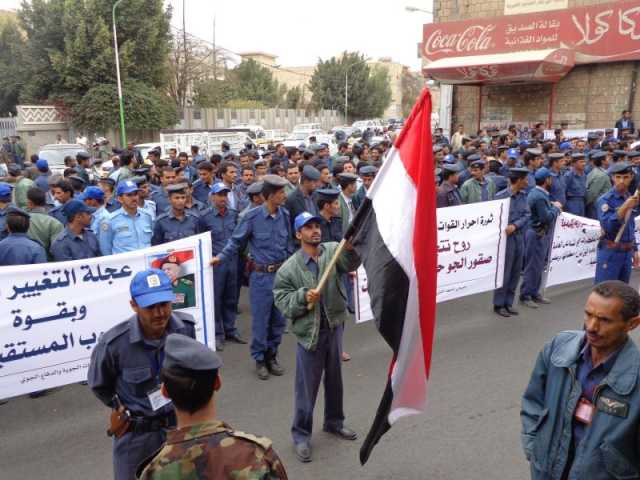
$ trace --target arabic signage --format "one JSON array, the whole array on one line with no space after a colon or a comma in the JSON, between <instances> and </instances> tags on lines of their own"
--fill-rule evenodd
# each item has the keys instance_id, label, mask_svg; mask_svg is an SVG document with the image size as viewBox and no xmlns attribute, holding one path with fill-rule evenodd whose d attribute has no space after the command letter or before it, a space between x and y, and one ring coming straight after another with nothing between
<instances>
[{"instance_id":1,"label":"arabic signage","mask_svg":"<svg viewBox=\"0 0 640 480\"><path fill-rule=\"evenodd\" d=\"M568 0L505 0L504 11L504 15L509 15L529 13L553 10L564 9L568 7Z\"/></svg>"},{"instance_id":2,"label":"arabic signage","mask_svg":"<svg viewBox=\"0 0 640 480\"><path fill-rule=\"evenodd\" d=\"M173 308L194 315L198 340L215 349L212 283L213 276L210 265L211 237L206 233L155 247L127 253L84 260L0 268L0 399L19 395L85 380L92 350L101 334L131 316L129 287L132 277L139 271L165 263L162 267L173 280L176 298ZM164 263L166 257L175 257L180 262Z\"/></svg>"},{"instance_id":3,"label":"arabic signage","mask_svg":"<svg viewBox=\"0 0 640 480\"><path fill-rule=\"evenodd\" d=\"M475 204L457 206L437 209L438 247L438 273L437 302L442 302L477 293L493 290L502 286L503 279L506 238L504 231L507 225L509 205L509 199L483 202L481 209ZM354 285L356 312L356 324L373 319L367 287L366 272L361 266Z\"/></svg>"},{"instance_id":4,"label":"arabic signage","mask_svg":"<svg viewBox=\"0 0 640 480\"><path fill-rule=\"evenodd\" d=\"M489 69L499 63L517 63L520 53L544 50L568 50L575 64L597 63L640 59L640 0L634 0L577 8L493 18L479 18L463 21L424 25L421 53L427 62L434 62L443 58L485 56L506 54L502 62L487 56L487 63L473 62L476 68ZM431 71L428 63L424 70L425 74L446 82L446 76ZM511 81L508 75L503 81ZM544 76L540 75L538 80L544 80ZM451 80L462 76L462 72Z\"/></svg>"}]
</instances>

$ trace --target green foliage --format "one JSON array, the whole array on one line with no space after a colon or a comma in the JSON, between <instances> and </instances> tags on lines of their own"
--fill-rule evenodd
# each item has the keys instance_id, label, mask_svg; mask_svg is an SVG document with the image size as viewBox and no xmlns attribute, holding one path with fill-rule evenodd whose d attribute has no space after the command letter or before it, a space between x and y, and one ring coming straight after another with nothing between
<instances>
[{"instance_id":1,"label":"green foliage","mask_svg":"<svg viewBox=\"0 0 640 480\"><path fill-rule=\"evenodd\" d=\"M16 114L15 107L18 101L20 88L24 80L19 69L15 66L23 61L25 50L25 44L23 36L15 20L11 18L0 19L0 72L6 72L0 76L0 116L6 116L9 114Z\"/></svg>"},{"instance_id":2,"label":"green foliage","mask_svg":"<svg viewBox=\"0 0 640 480\"><path fill-rule=\"evenodd\" d=\"M404 117L407 117L411 111L425 84L424 78L420 75L413 74L407 69L403 71L401 78L402 100L402 112Z\"/></svg>"},{"instance_id":3,"label":"green foliage","mask_svg":"<svg viewBox=\"0 0 640 480\"><path fill-rule=\"evenodd\" d=\"M125 114L125 123L129 129L158 129L170 127L177 123L177 113L175 105L172 99L146 84L130 80L123 84L123 98ZM119 110L116 84L101 84L91 88L82 99L75 104L72 110L73 125L91 132L104 132L110 129L117 129L119 124Z\"/></svg>"},{"instance_id":4,"label":"green foliage","mask_svg":"<svg viewBox=\"0 0 640 480\"><path fill-rule=\"evenodd\" d=\"M344 115L345 105L345 76L348 82L348 115L353 118L367 118L380 117L391 102L391 89L389 83L388 71L381 67L370 69L364 56L358 53L345 52L340 58L333 57L327 61L319 60L310 83L310 89L313 95L312 103L322 108L340 110Z\"/></svg>"},{"instance_id":5,"label":"green foliage","mask_svg":"<svg viewBox=\"0 0 640 480\"><path fill-rule=\"evenodd\" d=\"M262 109L267 108L263 103L258 101L252 100L235 99L227 102L224 106L225 108L236 109Z\"/></svg>"},{"instance_id":6,"label":"green foliage","mask_svg":"<svg viewBox=\"0 0 640 480\"><path fill-rule=\"evenodd\" d=\"M287 91L285 99L286 108L293 109L298 109L303 108L304 104L303 93L301 86L295 86Z\"/></svg>"},{"instance_id":7,"label":"green foliage","mask_svg":"<svg viewBox=\"0 0 640 480\"><path fill-rule=\"evenodd\" d=\"M204 108L224 108L228 103L234 99L235 93L233 85L229 81L208 79L203 81L197 82L194 87L194 95L193 99L195 104Z\"/></svg>"}]
</instances>

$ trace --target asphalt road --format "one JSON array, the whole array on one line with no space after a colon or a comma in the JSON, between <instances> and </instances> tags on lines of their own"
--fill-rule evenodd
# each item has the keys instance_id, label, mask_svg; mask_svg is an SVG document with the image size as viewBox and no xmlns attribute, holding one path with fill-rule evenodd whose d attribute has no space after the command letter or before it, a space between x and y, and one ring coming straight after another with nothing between
<instances>
[{"instance_id":1,"label":"asphalt road","mask_svg":"<svg viewBox=\"0 0 640 480\"><path fill-rule=\"evenodd\" d=\"M285 376L264 382L255 378L247 346L231 345L224 350L223 387L218 399L219 417L238 429L271 437L292 479L444 479L449 480L528 479L528 468L520 448L519 403L536 355L546 340L560 330L580 328L584 303L590 286L589 282L579 282L547 291L554 304L534 310L521 308L521 316L504 319L491 313L489 293L440 304L431 381L429 385L429 408L425 414L401 420L383 437L366 466L359 466L358 451L378 404L383 389L390 352L371 324L346 327L345 346L354 359L344 365L346 423L361 435L356 443L337 440L322 432L313 433L313 463L301 465L293 454L289 431L293 401L294 337L286 334L281 351L281 363L289 369ZM85 386L73 385L39 399L17 398L0 407L0 479L111 479L111 444L105 433L108 413ZM315 425L322 426L323 399L321 390L316 412ZM249 336L249 318L245 313L239 321L242 331ZM632 281L636 287L640 278L636 275Z\"/></svg>"}]
</instances>

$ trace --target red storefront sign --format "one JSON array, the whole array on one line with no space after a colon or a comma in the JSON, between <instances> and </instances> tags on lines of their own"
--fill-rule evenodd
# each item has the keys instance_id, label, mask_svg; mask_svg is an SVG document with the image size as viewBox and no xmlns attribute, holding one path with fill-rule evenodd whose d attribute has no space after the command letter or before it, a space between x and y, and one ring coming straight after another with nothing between
<instances>
[{"instance_id":1,"label":"red storefront sign","mask_svg":"<svg viewBox=\"0 0 640 480\"><path fill-rule=\"evenodd\" d=\"M421 53L429 63L424 70L425 74L444 81L449 80L455 83L469 83L461 71L443 73L438 65L438 60L464 57L463 61L471 57L486 56L487 63L478 57L470 62L477 68L487 69L493 65L488 61L497 56L504 62L497 68L508 71L507 65L516 64L519 53L546 50L551 56L558 56L552 52L557 49L562 55L569 51L570 61L576 64L596 63L640 59L640 0L633 0L594 6L492 18L481 18L463 21L424 25ZM555 74L547 78L543 74L550 66L555 73L566 68L570 62L560 68L553 62L540 62L548 65L535 75L539 81L558 81ZM512 81L508 76L503 81ZM501 58L499 54L509 54ZM463 64L457 68L466 68Z\"/></svg>"}]
</instances>

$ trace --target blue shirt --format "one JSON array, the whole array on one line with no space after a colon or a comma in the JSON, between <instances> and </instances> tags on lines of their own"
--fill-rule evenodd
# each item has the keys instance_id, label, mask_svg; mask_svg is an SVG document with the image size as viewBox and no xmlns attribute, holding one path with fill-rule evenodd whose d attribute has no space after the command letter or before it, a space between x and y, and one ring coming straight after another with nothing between
<instances>
[{"instance_id":1,"label":"blue shirt","mask_svg":"<svg viewBox=\"0 0 640 480\"><path fill-rule=\"evenodd\" d=\"M121 205L119 201L115 197L111 197L110 199L105 202L105 208L106 208L108 212L113 212L121 208Z\"/></svg>"},{"instance_id":2,"label":"blue shirt","mask_svg":"<svg viewBox=\"0 0 640 480\"><path fill-rule=\"evenodd\" d=\"M284 262L295 251L291 229L291 223L288 211L280 206L273 216L267 209L266 204L249 211L238 225L223 250L218 256L223 262L249 246L249 252L254 261L260 265L270 265Z\"/></svg>"},{"instance_id":3,"label":"blue shirt","mask_svg":"<svg viewBox=\"0 0 640 480\"><path fill-rule=\"evenodd\" d=\"M112 397L117 393L122 403L136 416L150 417L167 415L174 409L171 403L154 412L147 395L160 385L159 373L164 359L164 345L166 336L159 340L150 340L145 338L136 315L110 329L101 336L92 354L87 379L89 386L97 397L107 406L112 406ZM180 312L172 312L165 334L178 333L195 338L194 318Z\"/></svg>"},{"instance_id":4,"label":"blue shirt","mask_svg":"<svg viewBox=\"0 0 640 480\"><path fill-rule=\"evenodd\" d=\"M153 233L153 221L150 214L141 209L137 209L135 216L131 216L122 208L112 213L110 218L102 223L99 238L100 249L103 255L108 255L137 250L151 246L151 240Z\"/></svg>"},{"instance_id":5,"label":"blue shirt","mask_svg":"<svg viewBox=\"0 0 640 480\"><path fill-rule=\"evenodd\" d=\"M54 261L63 261L92 258L101 256L98 240L95 234L90 230L86 229L81 235L77 235L71 232L67 226L54 240L50 248L50 251Z\"/></svg>"},{"instance_id":6,"label":"blue shirt","mask_svg":"<svg viewBox=\"0 0 640 480\"><path fill-rule=\"evenodd\" d=\"M567 198L577 197L584 198L586 197L587 190L586 186L587 178L586 174L579 175L573 169L566 173L564 178L566 187L566 194Z\"/></svg>"},{"instance_id":7,"label":"blue shirt","mask_svg":"<svg viewBox=\"0 0 640 480\"><path fill-rule=\"evenodd\" d=\"M176 217L172 209L170 211L159 216L156 221L153 231L153 235L151 241L151 245L157 245L180 239L194 235L201 231L200 220L198 216L186 210L185 209L183 218L180 219Z\"/></svg>"},{"instance_id":8,"label":"blue shirt","mask_svg":"<svg viewBox=\"0 0 640 480\"><path fill-rule=\"evenodd\" d=\"M42 245L28 237L27 234L19 233L11 233L0 242L0 266L19 265L24 265L42 263L47 263L47 255Z\"/></svg>"},{"instance_id":9,"label":"blue shirt","mask_svg":"<svg viewBox=\"0 0 640 480\"><path fill-rule=\"evenodd\" d=\"M63 205L59 205L49 210L49 215L53 217L59 221L64 225L65 225L69 222L67 218L63 213L62 211Z\"/></svg>"},{"instance_id":10,"label":"blue shirt","mask_svg":"<svg viewBox=\"0 0 640 480\"><path fill-rule=\"evenodd\" d=\"M551 204L549 197L549 193L540 186L537 186L528 193L527 200L531 213L531 227L535 229L543 227L548 230L552 228L559 211L555 206Z\"/></svg>"},{"instance_id":11,"label":"blue shirt","mask_svg":"<svg viewBox=\"0 0 640 480\"><path fill-rule=\"evenodd\" d=\"M49 174L47 173L42 173L38 175L34 181L35 185L42 190L46 192L50 191L49 190L49 182L48 184Z\"/></svg>"},{"instance_id":12,"label":"blue shirt","mask_svg":"<svg viewBox=\"0 0 640 480\"><path fill-rule=\"evenodd\" d=\"M193 183L192 190L192 197L197 200L203 203L207 204L209 199L210 190L212 185L208 185L199 179Z\"/></svg>"},{"instance_id":13,"label":"blue shirt","mask_svg":"<svg viewBox=\"0 0 640 480\"><path fill-rule=\"evenodd\" d=\"M213 256L220 254L223 250L232 236L238 223L238 212L232 209L226 209L223 216L217 207L213 206L201 215L201 219L204 224L204 230L211 232Z\"/></svg>"},{"instance_id":14,"label":"blue shirt","mask_svg":"<svg viewBox=\"0 0 640 480\"><path fill-rule=\"evenodd\" d=\"M556 201L562 204L563 206L566 205L566 189L565 185L564 178L561 173L551 171L552 178L552 182L550 190L550 198L552 201Z\"/></svg>"},{"instance_id":15,"label":"blue shirt","mask_svg":"<svg viewBox=\"0 0 640 480\"><path fill-rule=\"evenodd\" d=\"M7 209L10 206L16 206L12 203L10 203L4 208L0 208L0 240L1 240L7 237L8 233L6 229L6 225Z\"/></svg>"},{"instance_id":16,"label":"blue shirt","mask_svg":"<svg viewBox=\"0 0 640 480\"><path fill-rule=\"evenodd\" d=\"M159 188L151 192L151 200L155 202L156 206L156 215L159 216L163 213L168 209L171 208L171 205L167 194L163 188Z\"/></svg>"},{"instance_id":17,"label":"blue shirt","mask_svg":"<svg viewBox=\"0 0 640 480\"><path fill-rule=\"evenodd\" d=\"M598 217L601 227L605 234L603 238L614 242L616 237L625 220L618 218L616 211L629 197L629 193L619 194L615 188L613 188L604 194L597 200L596 205ZM635 237L634 233L635 225L633 218L640 213L640 208L636 207L632 213L632 217L626 226L620 239L620 243L635 243Z\"/></svg>"},{"instance_id":18,"label":"blue shirt","mask_svg":"<svg viewBox=\"0 0 640 480\"><path fill-rule=\"evenodd\" d=\"M95 211L92 215L92 220L90 228L94 234L98 235L100 231L100 226L102 222L110 218L110 214L104 205Z\"/></svg>"},{"instance_id":19,"label":"blue shirt","mask_svg":"<svg viewBox=\"0 0 640 480\"><path fill-rule=\"evenodd\" d=\"M508 224L516 225L516 230L512 235L522 234L530 223L531 213L527 200L527 195L524 190L522 190L514 194L510 186L495 195L495 199L503 199L510 198L508 220Z\"/></svg>"}]
</instances>

